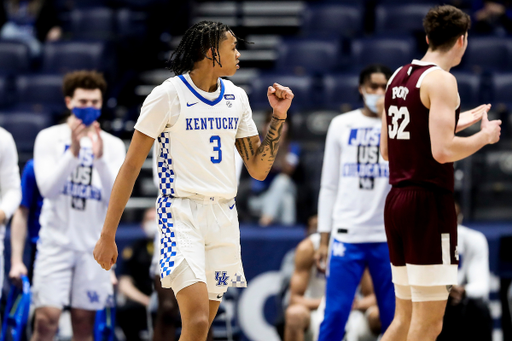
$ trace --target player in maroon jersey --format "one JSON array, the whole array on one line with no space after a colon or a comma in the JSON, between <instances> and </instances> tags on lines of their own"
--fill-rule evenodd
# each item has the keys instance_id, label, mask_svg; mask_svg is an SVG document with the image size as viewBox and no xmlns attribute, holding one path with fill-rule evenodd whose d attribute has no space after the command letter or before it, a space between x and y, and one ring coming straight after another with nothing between
<instances>
[{"instance_id":1,"label":"player in maroon jersey","mask_svg":"<svg viewBox=\"0 0 512 341\"><path fill-rule=\"evenodd\" d=\"M457 283L457 223L453 198L453 162L471 155L486 145L499 142L501 121L489 121L486 114L491 105L484 105L459 115L460 100L455 77L449 73L449 69L459 64L467 46L467 34L470 24L469 16L451 5L432 8L423 20L429 48L422 60L416 60L398 69L389 81L385 97L385 109L381 137L381 152L385 160L389 158L390 182L393 186L386 200L385 221L396 299L396 316L381 341L412 341L435 340L442 329L444 311L451 286ZM456 137L455 133L481 120L481 131L469 137Z\"/></svg>"}]
</instances>

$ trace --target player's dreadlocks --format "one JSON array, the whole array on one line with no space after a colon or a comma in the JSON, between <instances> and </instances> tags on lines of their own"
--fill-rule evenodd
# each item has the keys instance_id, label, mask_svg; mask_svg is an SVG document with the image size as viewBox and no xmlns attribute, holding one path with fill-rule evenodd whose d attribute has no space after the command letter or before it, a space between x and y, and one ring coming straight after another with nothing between
<instances>
[{"instance_id":1,"label":"player's dreadlocks","mask_svg":"<svg viewBox=\"0 0 512 341\"><path fill-rule=\"evenodd\" d=\"M211 59L214 67L216 62L222 67L220 56L218 52L220 43L225 39L225 32L229 32L238 39L231 29L226 25L219 22L205 21L201 21L188 29L182 39L177 49L173 52L168 61L168 69L179 75L192 70L194 63L202 60L205 58ZM207 57L207 51L212 48L212 58Z\"/></svg>"}]
</instances>

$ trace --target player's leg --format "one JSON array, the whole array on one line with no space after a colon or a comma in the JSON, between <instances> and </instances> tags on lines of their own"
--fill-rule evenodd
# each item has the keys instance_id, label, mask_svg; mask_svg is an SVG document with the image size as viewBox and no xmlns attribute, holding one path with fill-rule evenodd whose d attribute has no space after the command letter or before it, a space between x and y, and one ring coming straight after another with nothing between
<instances>
[{"instance_id":1,"label":"player's leg","mask_svg":"<svg viewBox=\"0 0 512 341\"><path fill-rule=\"evenodd\" d=\"M412 303L410 299L403 299L396 297L395 314L392 322L382 337L381 341L406 341L410 326L411 322L412 312Z\"/></svg>"},{"instance_id":2,"label":"player's leg","mask_svg":"<svg viewBox=\"0 0 512 341\"><path fill-rule=\"evenodd\" d=\"M180 318L180 314L175 295L172 289L168 288L163 288L161 285L160 276L154 276L154 284L158 299L158 304L153 335L153 341L175 341L176 325Z\"/></svg>"},{"instance_id":3,"label":"player's leg","mask_svg":"<svg viewBox=\"0 0 512 341\"><path fill-rule=\"evenodd\" d=\"M73 341L93 341L93 331L96 311L86 310L82 309L72 308L71 311L71 321L73 333Z\"/></svg>"},{"instance_id":4,"label":"player's leg","mask_svg":"<svg viewBox=\"0 0 512 341\"><path fill-rule=\"evenodd\" d=\"M393 320L395 309L395 294L392 279L388 247L387 243L372 243L367 255L369 272L370 272L379 310L382 332L384 333Z\"/></svg>"},{"instance_id":5,"label":"player's leg","mask_svg":"<svg viewBox=\"0 0 512 341\"><path fill-rule=\"evenodd\" d=\"M193 341L206 340L208 331L210 324L210 306L206 284L203 282L197 282L180 290L179 290L176 296L180 310L182 322L182 332L179 341Z\"/></svg>"},{"instance_id":6,"label":"player's leg","mask_svg":"<svg viewBox=\"0 0 512 341\"><path fill-rule=\"evenodd\" d=\"M71 321L73 332L73 340L78 341L92 340L93 336L94 322L95 315L98 310L102 310L107 306L113 305L113 289L111 272L103 270L94 259L92 253L88 252L79 252L75 252L76 261L73 274L71 290Z\"/></svg>"},{"instance_id":7,"label":"player's leg","mask_svg":"<svg viewBox=\"0 0 512 341\"><path fill-rule=\"evenodd\" d=\"M56 334L61 313L63 307L69 305L69 295L71 288L72 268L74 260L73 253L67 250L59 248L54 245L48 245L40 243L38 255L34 267L34 274L32 290L32 296L35 309L35 323L31 341L48 341L53 340Z\"/></svg>"},{"instance_id":8,"label":"player's leg","mask_svg":"<svg viewBox=\"0 0 512 341\"><path fill-rule=\"evenodd\" d=\"M365 266L364 253L357 244L342 243L334 239L332 244L329 265L326 288L326 303L324 319L320 326L319 341L341 340L345 332L345 327L351 310L355 295L356 290L360 282Z\"/></svg>"},{"instance_id":9,"label":"player's leg","mask_svg":"<svg viewBox=\"0 0 512 341\"><path fill-rule=\"evenodd\" d=\"M407 340L410 341L435 341L442 330L443 319L448 296L448 291L445 286L421 287L415 286L411 287L413 299L412 317ZM424 301L416 302L417 296L421 299L427 299L430 301Z\"/></svg>"},{"instance_id":10,"label":"player's leg","mask_svg":"<svg viewBox=\"0 0 512 341\"><path fill-rule=\"evenodd\" d=\"M401 189L392 188L387 197L384 212L385 227L389 252L389 256L391 264L392 278L395 290L395 311L392 323L389 326L383 336L381 341L406 341L409 329L412 313L411 290L408 281L407 270L405 260L405 256L404 243L401 228L403 224L401 220L403 213L410 201L410 197L404 196Z\"/></svg>"},{"instance_id":11,"label":"player's leg","mask_svg":"<svg viewBox=\"0 0 512 341\"><path fill-rule=\"evenodd\" d=\"M304 337L305 331L309 326L310 322L310 312L308 308L303 305L299 304L294 304L289 306L286 310L285 317L285 324L284 341L304 341Z\"/></svg>"}]
</instances>

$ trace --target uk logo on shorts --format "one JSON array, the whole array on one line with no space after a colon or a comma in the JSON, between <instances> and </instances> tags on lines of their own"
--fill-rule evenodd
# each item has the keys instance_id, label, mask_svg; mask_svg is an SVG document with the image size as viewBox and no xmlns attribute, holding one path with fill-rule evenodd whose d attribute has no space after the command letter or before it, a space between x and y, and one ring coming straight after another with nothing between
<instances>
[{"instance_id":1,"label":"uk logo on shorts","mask_svg":"<svg viewBox=\"0 0 512 341\"><path fill-rule=\"evenodd\" d=\"M89 299L90 303L99 303L99 296L97 292L95 291L87 291L87 295Z\"/></svg>"},{"instance_id":2,"label":"uk logo on shorts","mask_svg":"<svg viewBox=\"0 0 512 341\"><path fill-rule=\"evenodd\" d=\"M229 278L229 276L227 276L227 271L217 271L216 270L215 275L216 286L227 286L228 284L227 282Z\"/></svg>"}]
</instances>

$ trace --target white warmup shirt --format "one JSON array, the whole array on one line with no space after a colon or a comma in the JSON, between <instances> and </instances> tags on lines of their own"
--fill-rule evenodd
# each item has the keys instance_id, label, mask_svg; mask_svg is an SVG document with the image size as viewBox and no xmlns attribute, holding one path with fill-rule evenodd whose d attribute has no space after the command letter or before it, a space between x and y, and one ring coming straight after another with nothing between
<instances>
[{"instance_id":1,"label":"white warmup shirt","mask_svg":"<svg viewBox=\"0 0 512 341\"><path fill-rule=\"evenodd\" d=\"M188 74L170 78L154 89L144 102L140 116L135 126L138 131L157 140L156 151L157 172L159 180L160 193L165 196L186 197L197 195L230 199L236 195L237 187L237 180L235 168L235 139L259 135L256 126L252 119L252 112L245 91L234 85L231 81L219 79L217 91L210 93L197 88Z\"/></svg>"},{"instance_id":2,"label":"white warmup shirt","mask_svg":"<svg viewBox=\"0 0 512 341\"><path fill-rule=\"evenodd\" d=\"M92 251L100 235L104 221L114 180L125 158L125 146L121 139L102 131L100 135L103 141L103 155L99 160L94 159L92 148L92 143L89 137L83 137L80 142L81 146L79 158L75 158L70 149L71 139L71 131L68 124L61 124L42 130L37 136L34 149L34 169L38 187L44 199L40 220L41 226L39 245L56 245L72 249L76 251Z\"/></svg>"},{"instance_id":3,"label":"white warmup shirt","mask_svg":"<svg viewBox=\"0 0 512 341\"><path fill-rule=\"evenodd\" d=\"M4 129L0 127L0 208L5 214L7 222L19 206L22 198L20 180L20 176L18 164L18 156L16 146L12 135ZM5 223L0 226L0 239L1 243L0 250L3 250L5 233Z\"/></svg>"},{"instance_id":4,"label":"white warmup shirt","mask_svg":"<svg viewBox=\"0 0 512 341\"><path fill-rule=\"evenodd\" d=\"M485 236L480 232L458 224L458 247L459 259L458 284L465 286L466 295L470 298L481 298L487 300L489 297L490 285L489 250L487 240Z\"/></svg>"},{"instance_id":5,"label":"white warmup shirt","mask_svg":"<svg viewBox=\"0 0 512 341\"><path fill-rule=\"evenodd\" d=\"M328 130L325 148L318 208L318 232L331 232L338 241L350 243L385 242L386 238L384 227L384 207L386 196L390 189L388 163L381 158L379 149L381 126L381 119L376 117L367 117L358 109L335 117L332 121Z\"/></svg>"}]
</instances>

